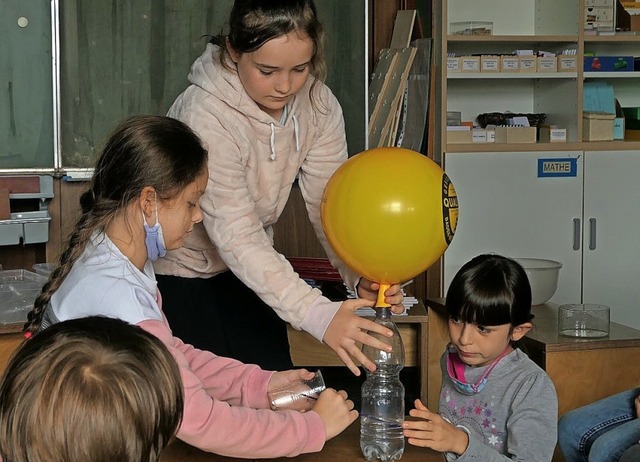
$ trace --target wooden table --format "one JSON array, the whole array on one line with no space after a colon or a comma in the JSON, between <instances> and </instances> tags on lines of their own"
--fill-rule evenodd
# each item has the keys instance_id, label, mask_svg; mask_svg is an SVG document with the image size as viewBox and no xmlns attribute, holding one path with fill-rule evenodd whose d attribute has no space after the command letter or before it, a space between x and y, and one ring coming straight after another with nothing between
<instances>
[{"instance_id":1,"label":"wooden table","mask_svg":"<svg viewBox=\"0 0 640 462\"><path fill-rule=\"evenodd\" d=\"M429 393L429 383L427 366L429 329L428 317L425 306L421 301L412 306L406 316L394 316L393 320L398 327L405 349L405 366L417 366L420 371L420 393L421 399L426 400ZM344 366L344 364L334 351L306 332L296 330L288 325L288 332L292 361L295 366L306 367L339 366Z\"/></svg>"},{"instance_id":2,"label":"wooden table","mask_svg":"<svg viewBox=\"0 0 640 462\"><path fill-rule=\"evenodd\" d=\"M341 434L327 442L322 450L317 453L305 454L292 458L284 458L270 459L282 462L294 460L304 462L360 462L365 460L361 453L359 439L359 419ZM229 458L201 451L178 440L174 440L164 451L161 458L161 462L234 462L247 461L247 459ZM420 448L406 444L405 450L400 462L442 462L443 458L442 454L428 449Z\"/></svg>"}]
</instances>

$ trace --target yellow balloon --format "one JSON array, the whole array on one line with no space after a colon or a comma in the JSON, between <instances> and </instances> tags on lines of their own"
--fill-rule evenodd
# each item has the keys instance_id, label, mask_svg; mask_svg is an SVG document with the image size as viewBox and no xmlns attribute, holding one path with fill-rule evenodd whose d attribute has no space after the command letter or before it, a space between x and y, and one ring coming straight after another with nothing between
<instances>
[{"instance_id":1,"label":"yellow balloon","mask_svg":"<svg viewBox=\"0 0 640 462\"><path fill-rule=\"evenodd\" d=\"M328 240L337 255L351 268L369 280L387 285L407 281L424 271L442 255L454 236L458 214L458 200L453 185L442 169L434 162L422 154L404 148L380 147L362 152L352 157L339 167L330 179L324 191L321 207L322 225Z\"/></svg>"}]
</instances>

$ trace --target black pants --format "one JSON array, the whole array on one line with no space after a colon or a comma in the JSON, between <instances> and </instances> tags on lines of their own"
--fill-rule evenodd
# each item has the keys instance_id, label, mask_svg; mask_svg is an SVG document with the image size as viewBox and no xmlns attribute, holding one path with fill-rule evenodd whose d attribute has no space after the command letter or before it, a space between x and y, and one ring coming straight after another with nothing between
<instances>
[{"instance_id":1,"label":"black pants","mask_svg":"<svg viewBox=\"0 0 640 462\"><path fill-rule=\"evenodd\" d=\"M252 291L243 284L230 270L209 279L157 275L158 286L162 296L163 310L175 336L199 349L210 351L218 355L237 359L245 363L258 365L267 370L284 370L292 368L286 327L286 323Z\"/></svg>"}]
</instances>

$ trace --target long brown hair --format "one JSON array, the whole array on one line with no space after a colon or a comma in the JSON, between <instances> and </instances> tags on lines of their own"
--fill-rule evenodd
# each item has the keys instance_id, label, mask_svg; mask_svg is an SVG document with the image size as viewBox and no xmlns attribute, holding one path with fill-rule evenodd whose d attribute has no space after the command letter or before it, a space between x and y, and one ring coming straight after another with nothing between
<instances>
[{"instance_id":1,"label":"long brown hair","mask_svg":"<svg viewBox=\"0 0 640 462\"><path fill-rule=\"evenodd\" d=\"M120 320L101 317L88 317L59 322L37 334L14 353L0 384L0 454L5 462L43 462L47 461L70 462L150 462L159 460L159 455L178 429L183 413L183 390L178 367L173 357L161 341L142 329Z\"/></svg>"},{"instance_id":2,"label":"long brown hair","mask_svg":"<svg viewBox=\"0 0 640 462\"><path fill-rule=\"evenodd\" d=\"M96 165L90 188L80 198L82 213L69 240L66 250L61 254L59 266L53 271L34 304L24 328L26 332L35 333L39 329L44 311L55 291L59 288L75 262L82 253L93 233L104 231L112 220L140 195L144 187L150 186L154 188L160 200L166 200L176 196L188 185L193 182L206 166L207 152L195 133L182 122L168 117L146 115L132 117L122 122L109 137Z\"/></svg>"}]
</instances>

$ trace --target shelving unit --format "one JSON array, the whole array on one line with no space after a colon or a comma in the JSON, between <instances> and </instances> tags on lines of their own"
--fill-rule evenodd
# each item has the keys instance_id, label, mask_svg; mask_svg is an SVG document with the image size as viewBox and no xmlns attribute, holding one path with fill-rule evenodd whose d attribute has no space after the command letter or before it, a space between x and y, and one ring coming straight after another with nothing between
<instances>
[{"instance_id":1,"label":"shelving unit","mask_svg":"<svg viewBox=\"0 0 640 462\"><path fill-rule=\"evenodd\" d=\"M603 148L602 143L582 142L582 104L584 83L592 81L605 82L613 86L616 97L623 106L640 106L640 72L583 72L583 58L588 51L602 55L619 55L640 56L640 36L623 35L611 36L586 35L583 29L585 0L487 0L480 2L472 0L444 0L435 21L439 48L440 74L438 100L441 142L435 157L443 158L446 152L520 151L559 150L590 150ZM566 145L554 143L552 149L542 143L509 145L491 143L459 144L446 144L446 111L461 111L463 120L474 120L479 113L498 112L547 113L546 123L568 129ZM465 72L447 73L446 54L452 52L459 56L475 54L507 54L516 49L527 49L557 52L566 49L576 49L577 72L537 73L471 73ZM492 35L450 35L450 24L463 21L491 21L493 25ZM604 146L613 150L640 150L640 141L616 141Z\"/></svg>"},{"instance_id":2,"label":"shelving unit","mask_svg":"<svg viewBox=\"0 0 640 462\"><path fill-rule=\"evenodd\" d=\"M441 275L443 295L456 271L469 259L481 253L492 252L514 257L549 258L563 263L553 303L601 303L611 306L611 320L640 329L637 311L640 288L629 276L638 263L632 250L640 234L640 222L632 207L640 201L640 187L636 178L640 163L640 141L583 141L583 101L587 82L603 82L612 86L621 107L640 107L640 72L583 72L584 56L592 51L596 56L640 56L640 36L631 35L605 36L587 35L583 29L585 0L444 0L438 10L436 43L440 73L437 103L441 142L436 154L457 190L460 210L455 237L443 257ZM461 111L462 120L474 120L479 114L493 112L546 113L545 123L567 129L567 143L500 144L488 143L446 144L447 111ZM447 73L447 52L459 55L511 53L516 48L557 52L567 49L576 49L576 71L551 73ZM492 35L462 36L449 34L449 23L464 21L493 21ZM549 174L548 166L560 166L559 174Z\"/></svg>"}]
</instances>

